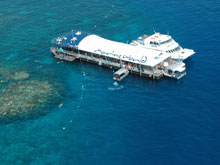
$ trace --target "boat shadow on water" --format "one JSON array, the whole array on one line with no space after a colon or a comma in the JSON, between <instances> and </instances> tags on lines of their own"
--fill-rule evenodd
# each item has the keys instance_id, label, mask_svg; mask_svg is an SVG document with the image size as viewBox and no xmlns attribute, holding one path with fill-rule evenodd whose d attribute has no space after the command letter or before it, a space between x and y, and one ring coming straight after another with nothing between
<instances>
[{"instance_id":1,"label":"boat shadow on water","mask_svg":"<svg viewBox=\"0 0 220 165\"><path fill-rule=\"evenodd\" d=\"M187 70L193 69L195 67L195 63L193 59L191 58L189 58L185 60L184 63L186 63L187 66Z\"/></svg>"}]
</instances>

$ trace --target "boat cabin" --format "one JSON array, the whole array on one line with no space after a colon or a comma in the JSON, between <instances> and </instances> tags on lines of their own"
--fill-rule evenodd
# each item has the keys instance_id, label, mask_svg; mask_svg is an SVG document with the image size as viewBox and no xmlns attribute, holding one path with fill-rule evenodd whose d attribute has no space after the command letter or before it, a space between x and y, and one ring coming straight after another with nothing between
<instances>
[{"instance_id":1,"label":"boat cabin","mask_svg":"<svg viewBox=\"0 0 220 165\"><path fill-rule=\"evenodd\" d=\"M117 81L120 81L124 79L129 73L129 71L127 69L123 68L120 69L114 73L114 75L113 79Z\"/></svg>"}]
</instances>

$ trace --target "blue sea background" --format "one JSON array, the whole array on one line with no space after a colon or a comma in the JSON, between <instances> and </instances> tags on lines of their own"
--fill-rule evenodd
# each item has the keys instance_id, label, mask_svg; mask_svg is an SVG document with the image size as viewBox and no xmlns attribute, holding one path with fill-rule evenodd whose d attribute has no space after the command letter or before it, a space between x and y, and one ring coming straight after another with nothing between
<instances>
[{"instance_id":1,"label":"blue sea background","mask_svg":"<svg viewBox=\"0 0 220 165\"><path fill-rule=\"evenodd\" d=\"M27 1L3 0L0 4L0 68L24 69L37 78L43 72L47 75L45 79L61 82L67 90L65 95L60 102L64 104L62 108L58 108L59 103L52 108L50 113L31 120L18 121L6 124L0 124L0 164L53 164L108 165L116 164L120 165L173 164L213 164L220 164L220 92L219 88L220 78L220 53L219 49L220 39L220 0L187 0L183 1L169 0L140 0L136 1L128 0L107 0L103 1L97 0L31 0ZM152 34L154 30L163 33L169 33L183 47L194 49L197 53L186 61L187 75L182 79L178 81L166 78L157 81L133 75L128 76L124 82L120 84L120 89L115 87L112 80L112 71L92 64L78 62L57 64L57 60L53 58L49 50L51 39L70 31L71 29L82 30L90 33L94 33L109 39L125 42L132 40L143 34Z\"/></svg>"}]
</instances>

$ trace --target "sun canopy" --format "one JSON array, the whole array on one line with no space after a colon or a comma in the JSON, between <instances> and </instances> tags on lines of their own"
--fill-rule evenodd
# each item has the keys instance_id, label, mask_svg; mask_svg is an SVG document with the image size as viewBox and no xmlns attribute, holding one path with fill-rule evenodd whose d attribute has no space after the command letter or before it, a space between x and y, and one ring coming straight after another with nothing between
<instances>
[{"instance_id":1,"label":"sun canopy","mask_svg":"<svg viewBox=\"0 0 220 165\"><path fill-rule=\"evenodd\" d=\"M61 53L64 53L64 50L61 48L60 47L57 51Z\"/></svg>"},{"instance_id":2,"label":"sun canopy","mask_svg":"<svg viewBox=\"0 0 220 165\"><path fill-rule=\"evenodd\" d=\"M96 35L90 35L84 38L83 38L81 42L79 43L78 48L80 50L97 54L113 58L120 59L125 61L144 65L153 67L166 59L170 57L170 55L168 54L162 54L160 51L152 50L147 49L127 44L119 42L108 40L100 37Z\"/></svg>"}]
</instances>

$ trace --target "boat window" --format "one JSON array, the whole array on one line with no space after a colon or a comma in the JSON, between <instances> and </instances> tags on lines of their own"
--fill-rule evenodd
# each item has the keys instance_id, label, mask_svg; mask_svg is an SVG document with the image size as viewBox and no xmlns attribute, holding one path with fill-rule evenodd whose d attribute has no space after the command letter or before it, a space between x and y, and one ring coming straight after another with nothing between
<instances>
[{"instance_id":1,"label":"boat window","mask_svg":"<svg viewBox=\"0 0 220 165\"><path fill-rule=\"evenodd\" d=\"M138 39L138 42L143 45L144 45L144 40L142 39Z\"/></svg>"},{"instance_id":2,"label":"boat window","mask_svg":"<svg viewBox=\"0 0 220 165\"><path fill-rule=\"evenodd\" d=\"M125 75L125 73L123 73L119 76L121 77Z\"/></svg>"},{"instance_id":3,"label":"boat window","mask_svg":"<svg viewBox=\"0 0 220 165\"><path fill-rule=\"evenodd\" d=\"M172 37L171 39L161 42L160 41L160 45L162 45L168 43L172 41Z\"/></svg>"},{"instance_id":4,"label":"boat window","mask_svg":"<svg viewBox=\"0 0 220 165\"><path fill-rule=\"evenodd\" d=\"M159 45L159 43L151 41L150 40L150 44L155 45Z\"/></svg>"}]
</instances>

